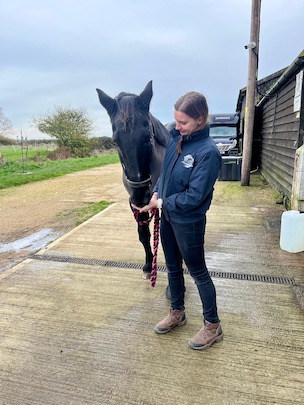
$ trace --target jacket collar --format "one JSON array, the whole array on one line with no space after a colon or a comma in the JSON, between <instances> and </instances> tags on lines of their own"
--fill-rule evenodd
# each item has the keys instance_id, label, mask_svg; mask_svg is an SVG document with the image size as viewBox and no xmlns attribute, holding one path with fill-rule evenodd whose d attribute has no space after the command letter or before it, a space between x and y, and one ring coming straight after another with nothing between
<instances>
[{"instance_id":1,"label":"jacket collar","mask_svg":"<svg viewBox=\"0 0 304 405\"><path fill-rule=\"evenodd\" d=\"M209 136L209 125L207 124L204 128L189 135L182 136L182 143L185 143L191 141L196 141L200 140ZM177 143L181 133L174 128L171 130L171 134L172 136L174 141Z\"/></svg>"}]
</instances>

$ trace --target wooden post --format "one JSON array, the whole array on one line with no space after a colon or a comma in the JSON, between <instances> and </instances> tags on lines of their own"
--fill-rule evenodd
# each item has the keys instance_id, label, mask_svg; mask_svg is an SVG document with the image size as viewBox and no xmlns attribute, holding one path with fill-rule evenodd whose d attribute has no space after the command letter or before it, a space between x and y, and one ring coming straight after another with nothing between
<instances>
[{"instance_id":1,"label":"wooden post","mask_svg":"<svg viewBox=\"0 0 304 405\"><path fill-rule=\"evenodd\" d=\"M247 84L245 113L245 123L243 145L242 171L241 180L241 186L250 186L250 176L252 152L253 134L255 107L256 86L258 70L259 33L260 29L260 20L261 0L252 0L251 19L250 44L244 47L249 51L248 79Z\"/></svg>"},{"instance_id":2,"label":"wooden post","mask_svg":"<svg viewBox=\"0 0 304 405\"><path fill-rule=\"evenodd\" d=\"M304 145L297 149L295 157L294 171L292 187L291 202L291 209L301 211L299 212L304 213Z\"/></svg>"}]
</instances>

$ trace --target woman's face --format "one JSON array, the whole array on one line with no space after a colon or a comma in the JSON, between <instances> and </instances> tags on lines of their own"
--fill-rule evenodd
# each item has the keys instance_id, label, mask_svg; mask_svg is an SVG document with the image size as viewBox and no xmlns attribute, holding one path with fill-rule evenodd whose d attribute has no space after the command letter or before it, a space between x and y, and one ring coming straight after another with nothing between
<instances>
[{"instance_id":1,"label":"woman's face","mask_svg":"<svg viewBox=\"0 0 304 405\"><path fill-rule=\"evenodd\" d=\"M182 136L188 135L203 128L204 124L202 117L195 119L180 111L174 110L174 116L176 123L175 127L177 131L179 131Z\"/></svg>"}]
</instances>

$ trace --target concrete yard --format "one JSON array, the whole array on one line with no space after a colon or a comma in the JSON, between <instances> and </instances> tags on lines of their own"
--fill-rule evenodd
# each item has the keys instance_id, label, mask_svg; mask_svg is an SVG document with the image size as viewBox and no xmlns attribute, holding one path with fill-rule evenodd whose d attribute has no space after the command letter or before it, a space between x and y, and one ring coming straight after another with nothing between
<instances>
[{"instance_id":1,"label":"concrete yard","mask_svg":"<svg viewBox=\"0 0 304 405\"><path fill-rule=\"evenodd\" d=\"M137 238L136 224L128 207L127 197L122 186L116 190L120 197L108 208L16 266L0 274L0 405L58 405L115 404L173 405L300 404L304 404L304 312L295 296L296 285L304 285L304 253L293 254L282 251L279 246L280 222L283 207L276 205L272 190L256 175L250 187L240 187L239 182L217 182L213 205L209 212L206 236L206 260L217 290L219 312L225 336L223 341L206 351L192 351L186 343L202 326L201 306L195 286L190 276L186 274L186 302L187 324L165 335L157 335L153 330L154 324L167 315L169 304L165 296L166 272L159 272L156 287L152 289L148 281L143 280L138 265L143 263L143 250ZM164 266L164 257L160 246L158 264ZM100 167L101 180L103 171Z\"/></svg>"}]
</instances>

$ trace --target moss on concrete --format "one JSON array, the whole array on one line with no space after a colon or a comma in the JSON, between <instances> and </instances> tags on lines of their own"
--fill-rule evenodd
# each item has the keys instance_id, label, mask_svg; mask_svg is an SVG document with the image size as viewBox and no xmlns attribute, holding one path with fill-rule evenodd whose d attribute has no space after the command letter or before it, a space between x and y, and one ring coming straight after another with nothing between
<instances>
[{"instance_id":1,"label":"moss on concrete","mask_svg":"<svg viewBox=\"0 0 304 405\"><path fill-rule=\"evenodd\" d=\"M277 192L272 188L262 176L258 174L253 174L255 175L251 175L250 182L250 186L241 186L240 182L226 181L217 181L216 186L216 193L214 198L217 203L225 203L229 201L235 205L250 205L267 206L272 205L276 203L277 196Z\"/></svg>"}]
</instances>

